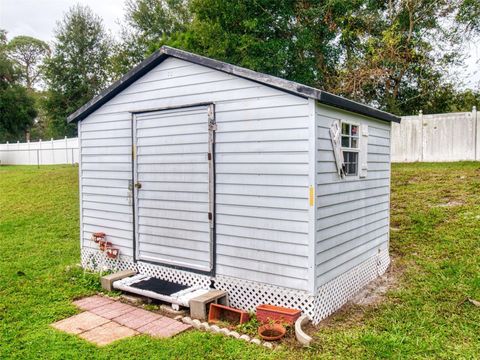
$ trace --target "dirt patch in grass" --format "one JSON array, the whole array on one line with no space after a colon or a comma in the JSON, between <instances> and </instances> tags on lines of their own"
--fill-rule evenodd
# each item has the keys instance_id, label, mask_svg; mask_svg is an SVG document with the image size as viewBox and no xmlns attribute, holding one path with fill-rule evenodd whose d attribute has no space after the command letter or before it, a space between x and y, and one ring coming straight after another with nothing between
<instances>
[{"instance_id":1,"label":"dirt patch in grass","mask_svg":"<svg viewBox=\"0 0 480 360\"><path fill-rule=\"evenodd\" d=\"M396 289L400 278L403 272L403 268L393 259L385 274L372 281L363 288L339 310L324 320L317 326L310 325L306 330L307 334L311 335L325 327L351 327L362 323L365 312L381 305L386 299L386 295L388 291Z\"/></svg>"},{"instance_id":2,"label":"dirt patch in grass","mask_svg":"<svg viewBox=\"0 0 480 360\"><path fill-rule=\"evenodd\" d=\"M464 202L462 201L451 200L444 203L438 205L438 207L453 207L460 206L464 205Z\"/></svg>"},{"instance_id":3,"label":"dirt patch in grass","mask_svg":"<svg viewBox=\"0 0 480 360\"><path fill-rule=\"evenodd\" d=\"M371 282L357 293L349 303L345 306L349 306L351 304L361 306L372 306L379 305L384 299L387 292L397 286L398 281L398 277L401 273L401 270L396 268L395 266L391 265L384 274Z\"/></svg>"}]
</instances>

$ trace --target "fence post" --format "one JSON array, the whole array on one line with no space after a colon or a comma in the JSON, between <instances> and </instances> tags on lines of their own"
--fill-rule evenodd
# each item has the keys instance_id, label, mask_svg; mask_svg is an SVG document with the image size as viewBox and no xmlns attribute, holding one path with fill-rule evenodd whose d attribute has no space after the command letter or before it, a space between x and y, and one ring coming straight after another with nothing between
<instances>
[{"instance_id":1,"label":"fence post","mask_svg":"<svg viewBox=\"0 0 480 360\"><path fill-rule=\"evenodd\" d=\"M39 141L37 151L37 162L38 168L41 163L41 157L40 159L42 147L42 139L39 139Z\"/></svg>"},{"instance_id":2,"label":"fence post","mask_svg":"<svg viewBox=\"0 0 480 360\"><path fill-rule=\"evenodd\" d=\"M474 124L475 134L474 132L475 139L474 137L475 145L475 151L474 158L476 161L480 160L480 148L479 129L479 120L477 112L476 106L472 106L472 116Z\"/></svg>"},{"instance_id":3,"label":"fence post","mask_svg":"<svg viewBox=\"0 0 480 360\"><path fill-rule=\"evenodd\" d=\"M27 139L27 147L28 161L28 165L31 165L31 161L30 146L30 139Z\"/></svg>"},{"instance_id":4,"label":"fence post","mask_svg":"<svg viewBox=\"0 0 480 360\"><path fill-rule=\"evenodd\" d=\"M424 160L424 156L426 145L425 137L424 132L423 113L422 109L421 111L420 109L418 117L419 115L419 117L421 129L421 143L420 152L421 150L420 157L420 161L423 162Z\"/></svg>"},{"instance_id":5,"label":"fence post","mask_svg":"<svg viewBox=\"0 0 480 360\"><path fill-rule=\"evenodd\" d=\"M52 158L52 164L55 164L54 145L53 138L51 138L51 142Z\"/></svg>"},{"instance_id":6,"label":"fence post","mask_svg":"<svg viewBox=\"0 0 480 360\"><path fill-rule=\"evenodd\" d=\"M67 136L65 136L65 164L68 164L69 160L68 162L68 143Z\"/></svg>"}]
</instances>

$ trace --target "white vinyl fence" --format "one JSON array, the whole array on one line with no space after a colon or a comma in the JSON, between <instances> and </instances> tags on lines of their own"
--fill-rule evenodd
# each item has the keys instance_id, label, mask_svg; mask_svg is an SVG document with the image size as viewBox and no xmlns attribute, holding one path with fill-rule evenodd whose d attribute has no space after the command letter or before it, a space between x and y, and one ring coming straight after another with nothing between
<instances>
[{"instance_id":1,"label":"white vinyl fence","mask_svg":"<svg viewBox=\"0 0 480 360\"><path fill-rule=\"evenodd\" d=\"M392 123L391 149L392 162L446 162L468 160L475 160L480 161L480 116L474 106L471 112L466 112L426 115L419 113L419 115L403 117L400 124ZM78 138L64 138L66 139L33 142L0 144L0 164L35 165L64 164L74 164L79 162Z\"/></svg>"},{"instance_id":2,"label":"white vinyl fence","mask_svg":"<svg viewBox=\"0 0 480 360\"><path fill-rule=\"evenodd\" d=\"M78 163L79 155L78 142L78 138L65 138L64 139L44 141L41 140L37 142L13 143L0 144L0 165L39 165L68 164L73 164Z\"/></svg>"},{"instance_id":3,"label":"white vinyl fence","mask_svg":"<svg viewBox=\"0 0 480 360\"><path fill-rule=\"evenodd\" d=\"M480 160L480 117L474 106L471 112L466 112L424 115L420 111L419 115L403 117L400 124L392 123L392 141L391 148L392 162L447 162L469 160Z\"/></svg>"}]
</instances>

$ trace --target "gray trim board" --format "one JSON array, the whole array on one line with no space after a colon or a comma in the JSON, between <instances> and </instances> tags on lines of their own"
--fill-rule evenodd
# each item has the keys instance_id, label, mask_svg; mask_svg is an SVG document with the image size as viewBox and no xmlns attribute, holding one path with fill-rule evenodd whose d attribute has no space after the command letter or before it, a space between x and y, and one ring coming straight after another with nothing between
<instances>
[{"instance_id":1,"label":"gray trim board","mask_svg":"<svg viewBox=\"0 0 480 360\"><path fill-rule=\"evenodd\" d=\"M76 122L84 119L127 87L147 73L170 56L240 77L305 98L312 98L324 104L388 122L400 122L400 117L391 114L357 102L311 87L294 82L258 72L177 49L166 46L162 47L138 65L128 72L121 78L66 118L68 122Z\"/></svg>"}]
</instances>

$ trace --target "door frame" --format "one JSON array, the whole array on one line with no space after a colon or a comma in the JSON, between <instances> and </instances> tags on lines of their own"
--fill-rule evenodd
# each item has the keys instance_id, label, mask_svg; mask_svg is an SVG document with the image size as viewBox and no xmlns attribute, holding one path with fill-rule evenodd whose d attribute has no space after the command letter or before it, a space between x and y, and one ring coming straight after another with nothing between
<instances>
[{"instance_id":1,"label":"door frame","mask_svg":"<svg viewBox=\"0 0 480 360\"><path fill-rule=\"evenodd\" d=\"M215 153L216 115L214 102L201 102L199 103L187 104L183 105L158 108L153 108L136 111L130 111L131 117L131 133L132 147L131 149L132 159L131 163L132 167L132 179L129 183L129 190L131 193L131 198L133 229L132 239L133 241L133 263L141 262L204 275L215 277L216 271L216 184ZM209 128L209 138L208 145L210 156L208 157L209 165L209 213L211 213L210 229L210 270L204 270L166 263L140 259L137 256L137 215L136 206L137 190L134 185L137 177L137 163L136 159L137 155L136 132L136 116L141 114L171 110L178 110L205 106L207 111L207 125Z\"/></svg>"}]
</instances>

